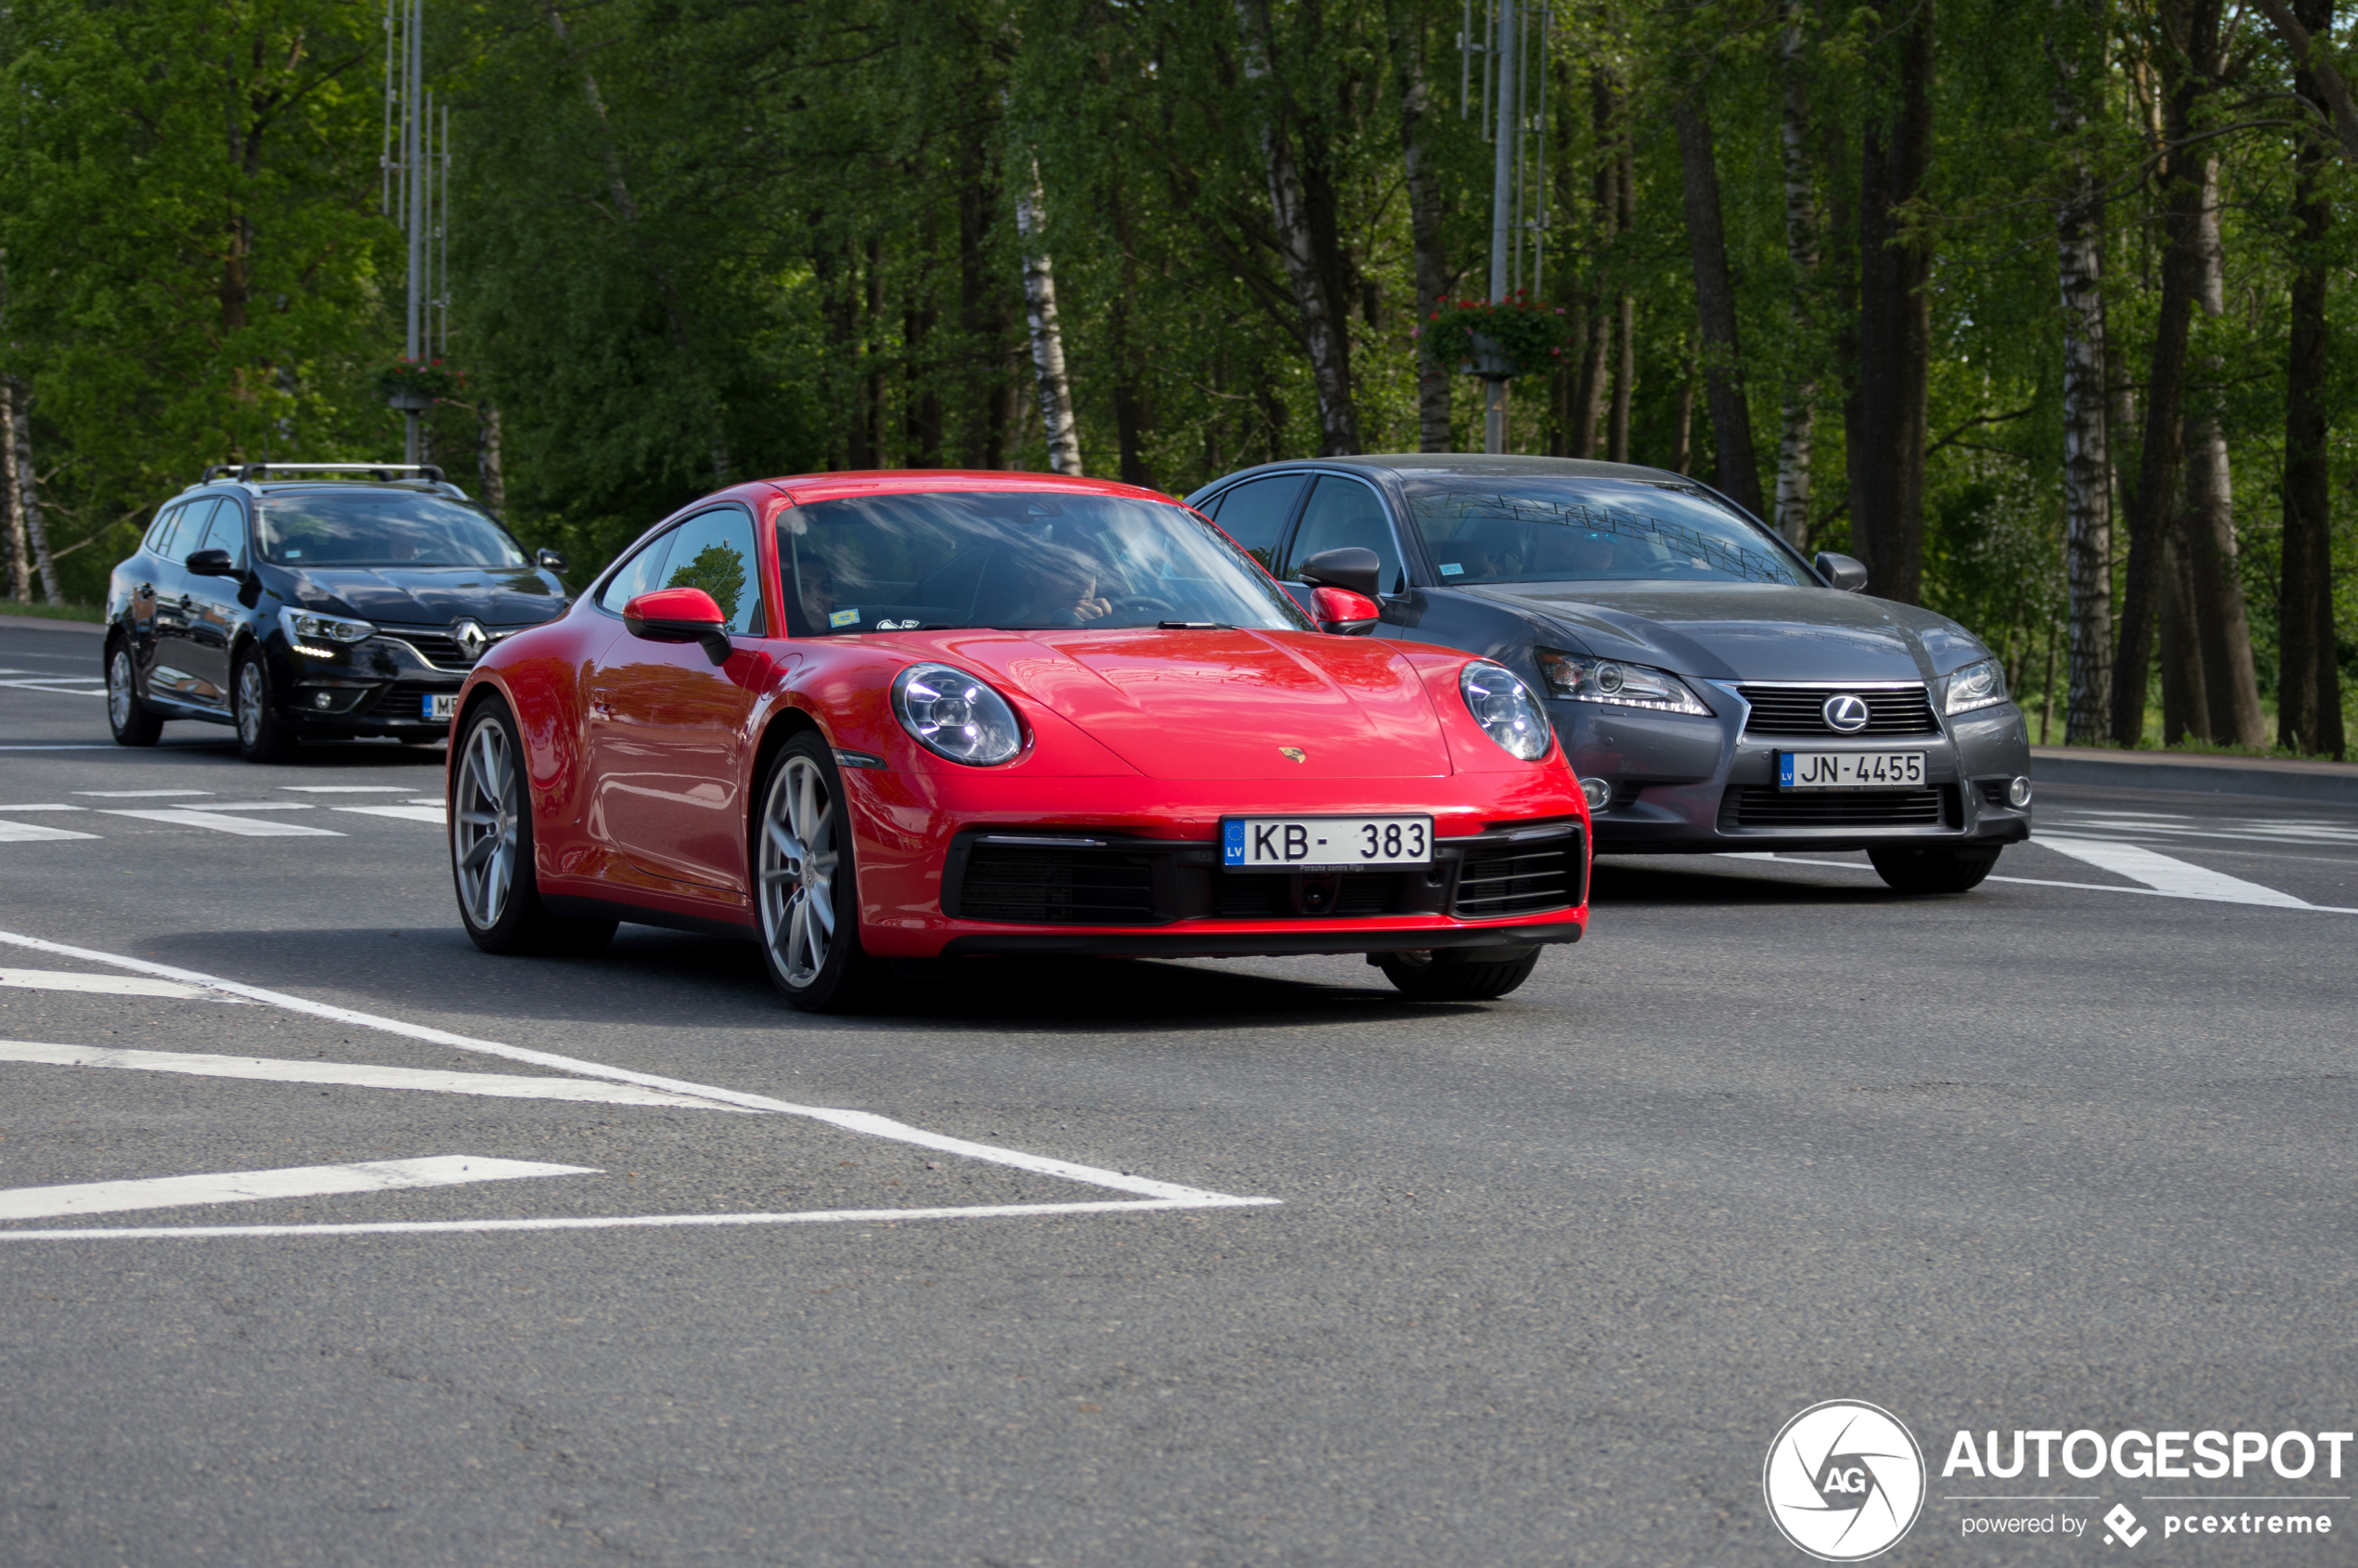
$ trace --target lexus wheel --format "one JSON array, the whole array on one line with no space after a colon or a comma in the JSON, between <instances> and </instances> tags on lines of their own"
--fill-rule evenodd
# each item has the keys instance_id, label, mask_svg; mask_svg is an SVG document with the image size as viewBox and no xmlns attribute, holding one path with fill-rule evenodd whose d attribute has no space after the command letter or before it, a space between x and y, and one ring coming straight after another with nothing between
<instances>
[{"instance_id":1,"label":"lexus wheel","mask_svg":"<svg viewBox=\"0 0 2358 1568\"><path fill-rule=\"evenodd\" d=\"M478 947L493 953L593 953L607 945L617 922L551 915L540 901L534 865L532 823L515 726L504 705L494 700L477 708L466 730L451 797L448 835L458 904L468 934Z\"/></svg>"},{"instance_id":2,"label":"lexus wheel","mask_svg":"<svg viewBox=\"0 0 2358 1568\"><path fill-rule=\"evenodd\" d=\"M1912 894L1960 894L1976 887L1991 873L2000 852L1996 849L1977 849L1889 847L1870 849L1870 860L1881 878L1896 891Z\"/></svg>"},{"instance_id":3,"label":"lexus wheel","mask_svg":"<svg viewBox=\"0 0 2358 1568\"><path fill-rule=\"evenodd\" d=\"M249 761L260 763L284 762L292 758L295 741L289 723L277 712L266 665L258 649L250 647L238 657L232 682L232 706L240 754Z\"/></svg>"},{"instance_id":4,"label":"lexus wheel","mask_svg":"<svg viewBox=\"0 0 2358 1568\"><path fill-rule=\"evenodd\" d=\"M136 689L135 667L126 640L118 639L111 644L107 662L107 700L110 731L118 745L138 747L153 746L161 735L162 720L145 705Z\"/></svg>"},{"instance_id":5,"label":"lexus wheel","mask_svg":"<svg viewBox=\"0 0 2358 1568\"><path fill-rule=\"evenodd\" d=\"M832 750L813 732L790 739L771 764L757 823L754 860L762 951L771 978L795 1007L812 1012L837 1011L858 999L870 967L859 942L856 889L850 831Z\"/></svg>"}]
</instances>

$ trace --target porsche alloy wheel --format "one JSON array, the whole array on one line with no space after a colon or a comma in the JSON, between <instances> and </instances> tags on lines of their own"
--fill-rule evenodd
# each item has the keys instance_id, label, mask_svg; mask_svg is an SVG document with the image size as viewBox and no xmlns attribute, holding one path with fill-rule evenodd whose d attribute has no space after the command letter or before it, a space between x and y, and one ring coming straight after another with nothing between
<instances>
[{"instance_id":1,"label":"porsche alloy wheel","mask_svg":"<svg viewBox=\"0 0 2358 1568\"><path fill-rule=\"evenodd\" d=\"M771 767L758 828L758 893L763 950L771 978L796 1006L813 1011L828 1010L849 1002L863 961L857 937L848 827L843 811L837 775L826 745L807 733L788 742Z\"/></svg>"},{"instance_id":2,"label":"porsche alloy wheel","mask_svg":"<svg viewBox=\"0 0 2358 1568\"><path fill-rule=\"evenodd\" d=\"M494 699L475 708L460 748L449 806L449 841L457 899L469 937L482 950L497 953L592 954L613 937L616 921L551 914L540 901L534 865L532 824L521 754L513 723L504 706Z\"/></svg>"}]
</instances>

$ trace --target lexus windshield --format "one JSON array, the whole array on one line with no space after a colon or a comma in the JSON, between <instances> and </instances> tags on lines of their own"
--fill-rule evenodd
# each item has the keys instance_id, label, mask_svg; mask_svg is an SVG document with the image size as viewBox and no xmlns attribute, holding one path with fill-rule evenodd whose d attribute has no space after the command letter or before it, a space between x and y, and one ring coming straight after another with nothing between
<instances>
[{"instance_id":1,"label":"lexus windshield","mask_svg":"<svg viewBox=\"0 0 2358 1568\"><path fill-rule=\"evenodd\" d=\"M298 568L443 567L517 567L527 562L512 537L486 514L467 504L440 496L389 488L279 492L266 496L259 507L263 551L268 561Z\"/></svg>"},{"instance_id":2,"label":"lexus windshield","mask_svg":"<svg viewBox=\"0 0 2358 1568\"><path fill-rule=\"evenodd\" d=\"M925 628L1091 629L1194 626L1309 630L1309 623L1278 588L1211 526L1178 506L1110 496L1017 491L890 493L818 501L787 509L778 518L779 558L791 635L805 636Z\"/></svg>"},{"instance_id":3,"label":"lexus windshield","mask_svg":"<svg viewBox=\"0 0 2358 1568\"><path fill-rule=\"evenodd\" d=\"M1509 481L1418 478L1407 484L1411 515L1445 585L1555 581L1726 581L1814 586L1817 580L1783 542L1700 492L1632 481L1515 476Z\"/></svg>"}]
</instances>

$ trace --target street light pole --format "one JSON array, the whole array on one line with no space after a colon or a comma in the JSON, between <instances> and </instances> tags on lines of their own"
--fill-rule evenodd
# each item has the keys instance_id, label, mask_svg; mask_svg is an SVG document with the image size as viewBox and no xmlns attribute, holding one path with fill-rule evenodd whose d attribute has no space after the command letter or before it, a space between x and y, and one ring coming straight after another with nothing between
<instances>
[{"instance_id":1,"label":"street light pole","mask_svg":"<svg viewBox=\"0 0 2358 1568\"><path fill-rule=\"evenodd\" d=\"M1513 229L1517 190L1521 117L1517 91L1521 73L1517 47L1521 29L1517 0L1500 0L1494 44L1495 88L1494 179L1489 295L1494 304L1503 302L1509 294L1517 239ZM1485 374L1484 452L1504 453L1508 439L1508 377Z\"/></svg>"}]
</instances>

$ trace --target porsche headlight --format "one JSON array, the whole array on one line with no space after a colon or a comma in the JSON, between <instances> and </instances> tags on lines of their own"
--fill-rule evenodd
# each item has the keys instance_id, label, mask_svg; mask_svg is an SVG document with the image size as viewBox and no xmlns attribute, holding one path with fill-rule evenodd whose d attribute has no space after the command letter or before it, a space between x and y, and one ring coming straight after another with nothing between
<instances>
[{"instance_id":1,"label":"porsche headlight","mask_svg":"<svg viewBox=\"0 0 2358 1568\"><path fill-rule=\"evenodd\" d=\"M982 766L1003 763L1017 756L1023 745L1022 729L1009 704L989 685L955 668L937 664L921 664L903 670L892 688L893 709L904 729L922 745L938 755L961 763Z\"/></svg>"},{"instance_id":2,"label":"porsche headlight","mask_svg":"<svg viewBox=\"0 0 2358 1568\"><path fill-rule=\"evenodd\" d=\"M1484 660L1467 664L1460 676L1460 691L1471 715L1495 743L1520 759L1535 761L1548 756L1552 737L1551 726L1543 707L1524 684L1504 667Z\"/></svg>"},{"instance_id":3,"label":"porsche headlight","mask_svg":"<svg viewBox=\"0 0 2358 1568\"><path fill-rule=\"evenodd\" d=\"M1537 664L1552 693L1560 698L1621 705L1651 710L1709 717L1711 710L1676 676L1652 667L1543 649L1536 650Z\"/></svg>"},{"instance_id":4,"label":"porsche headlight","mask_svg":"<svg viewBox=\"0 0 2358 1568\"><path fill-rule=\"evenodd\" d=\"M1963 667L1948 677L1944 712L1953 715L2002 703L2008 699L2004 673L1999 660L1988 659Z\"/></svg>"},{"instance_id":5,"label":"porsche headlight","mask_svg":"<svg viewBox=\"0 0 2358 1568\"><path fill-rule=\"evenodd\" d=\"M288 606L279 610L280 622L289 641L296 651L327 657L337 646L360 642L376 633L373 625L366 621L316 613Z\"/></svg>"}]
</instances>

